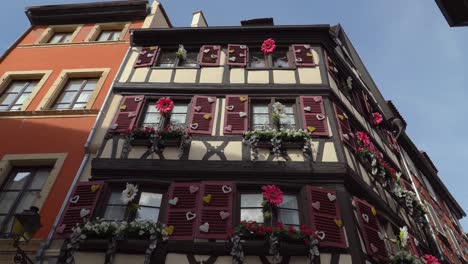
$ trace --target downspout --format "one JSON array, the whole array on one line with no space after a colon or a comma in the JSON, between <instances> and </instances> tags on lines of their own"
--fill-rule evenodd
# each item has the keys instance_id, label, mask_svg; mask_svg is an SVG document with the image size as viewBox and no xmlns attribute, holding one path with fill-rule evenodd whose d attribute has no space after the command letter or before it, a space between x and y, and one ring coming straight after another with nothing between
<instances>
[{"instance_id":1,"label":"downspout","mask_svg":"<svg viewBox=\"0 0 468 264\"><path fill-rule=\"evenodd\" d=\"M43 259L44 253L50 246L52 239L61 217L70 198L73 190L77 184L82 173L91 156L90 145L92 141L97 130L98 125L103 117L105 112L104 110L108 103L111 96L114 85L117 79L120 75L122 69L131 50L131 46L129 46L125 55L122 61L107 93L102 106L99 111L95 122L85 143L84 147L85 151L85 155L77 172L71 185L63 202L59 212L56 217L53 225L50 231L46 240L38 250L36 255L36 259L39 264L43 264Z\"/></svg>"}]
</instances>

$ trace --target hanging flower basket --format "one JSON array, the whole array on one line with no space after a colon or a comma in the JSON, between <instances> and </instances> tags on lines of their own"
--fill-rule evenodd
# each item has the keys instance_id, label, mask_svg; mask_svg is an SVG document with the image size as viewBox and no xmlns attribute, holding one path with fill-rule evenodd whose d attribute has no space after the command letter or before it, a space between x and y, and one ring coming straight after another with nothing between
<instances>
[{"instance_id":1,"label":"hanging flower basket","mask_svg":"<svg viewBox=\"0 0 468 264\"><path fill-rule=\"evenodd\" d=\"M270 39L267 39L262 43L261 50L264 54L271 54L275 51L276 47L275 41L273 39L269 38Z\"/></svg>"}]
</instances>

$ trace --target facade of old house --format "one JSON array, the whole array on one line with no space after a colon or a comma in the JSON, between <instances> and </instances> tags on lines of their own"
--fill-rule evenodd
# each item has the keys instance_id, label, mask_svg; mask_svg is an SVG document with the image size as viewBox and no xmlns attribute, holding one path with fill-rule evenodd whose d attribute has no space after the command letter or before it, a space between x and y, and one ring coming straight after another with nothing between
<instances>
[{"instance_id":1,"label":"facade of old house","mask_svg":"<svg viewBox=\"0 0 468 264\"><path fill-rule=\"evenodd\" d=\"M15 214L34 206L38 208L41 218L42 227L29 243L21 246L33 260L44 242L48 240L50 232L53 228L56 215L60 214L61 207L75 176L82 166L82 160L92 152L88 145L84 148L99 112L121 63L129 48L130 29L141 28L147 15L147 1L116 1L112 2L28 7L26 13L31 25L5 53L0 60L0 206L0 263L12 263L16 249L12 246L10 232Z\"/></svg>"}]
</instances>

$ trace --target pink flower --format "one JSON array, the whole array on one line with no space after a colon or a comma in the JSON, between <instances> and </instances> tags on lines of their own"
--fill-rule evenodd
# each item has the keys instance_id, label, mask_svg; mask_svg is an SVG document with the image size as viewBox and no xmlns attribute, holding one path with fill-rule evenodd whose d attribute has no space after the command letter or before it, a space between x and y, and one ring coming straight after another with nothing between
<instances>
[{"instance_id":1,"label":"pink flower","mask_svg":"<svg viewBox=\"0 0 468 264\"><path fill-rule=\"evenodd\" d=\"M365 147L369 145L371 144L369 143L371 143L368 135L364 132L357 132L356 135L359 141L361 141Z\"/></svg>"},{"instance_id":2,"label":"pink flower","mask_svg":"<svg viewBox=\"0 0 468 264\"><path fill-rule=\"evenodd\" d=\"M263 192L262 193L263 197L270 203L276 206L277 206L283 202L283 193L277 186L273 185L266 185L261 188Z\"/></svg>"},{"instance_id":3,"label":"pink flower","mask_svg":"<svg viewBox=\"0 0 468 264\"><path fill-rule=\"evenodd\" d=\"M426 262L426 264L440 264L437 258L434 256L426 254L427 255L423 255L425 256L423 257Z\"/></svg>"},{"instance_id":4,"label":"pink flower","mask_svg":"<svg viewBox=\"0 0 468 264\"><path fill-rule=\"evenodd\" d=\"M380 125L378 124L382 123L383 119L382 115L380 113L376 112L374 112L373 114L372 112L373 119L374 117L373 124L376 125Z\"/></svg>"},{"instance_id":5,"label":"pink flower","mask_svg":"<svg viewBox=\"0 0 468 264\"><path fill-rule=\"evenodd\" d=\"M262 45L261 47L261 51L266 54L270 54L273 53L276 47L275 42L273 39L269 38L270 39L265 40Z\"/></svg>"},{"instance_id":6,"label":"pink flower","mask_svg":"<svg viewBox=\"0 0 468 264\"><path fill-rule=\"evenodd\" d=\"M170 113L174 106L174 102L169 98L165 97L163 97L159 99L156 104L156 108L160 113L165 114Z\"/></svg>"}]
</instances>

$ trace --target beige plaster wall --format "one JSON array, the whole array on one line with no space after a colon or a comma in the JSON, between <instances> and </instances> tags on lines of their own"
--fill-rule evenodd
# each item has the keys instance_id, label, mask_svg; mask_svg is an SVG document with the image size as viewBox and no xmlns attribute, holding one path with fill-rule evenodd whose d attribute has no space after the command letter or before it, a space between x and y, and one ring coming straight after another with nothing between
<instances>
[{"instance_id":1,"label":"beige plaster wall","mask_svg":"<svg viewBox=\"0 0 468 264\"><path fill-rule=\"evenodd\" d=\"M177 83L193 83L196 81L196 77L197 71L196 69L176 69L175 72L174 82Z\"/></svg>"},{"instance_id":2,"label":"beige plaster wall","mask_svg":"<svg viewBox=\"0 0 468 264\"><path fill-rule=\"evenodd\" d=\"M151 70L150 76L148 81L150 82L165 83L170 82L172 76L173 70L171 69L155 69Z\"/></svg>"},{"instance_id":3,"label":"beige plaster wall","mask_svg":"<svg viewBox=\"0 0 468 264\"><path fill-rule=\"evenodd\" d=\"M234 68L230 69L230 83L237 84L241 84L245 83L245 69L243 68Z\"/></svg>"},{"instance_id":4,"label":"beige plaster wall","mask_svg":"<svg viewBox=\"0 0 468 264\"><path fill-rule=\"evenodd\" d=\"M254 71L249 71L248 74L248 78L247 82L249 83L260 84L268 84L269 82L269 72L265 70L256 70Z\"/></svg>"}]
</instances>

